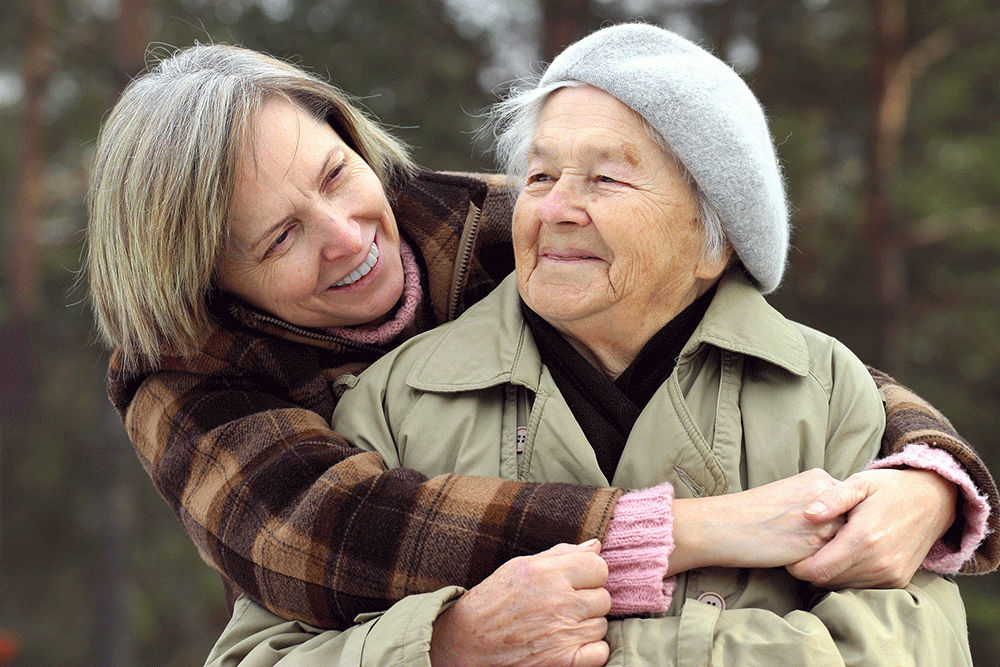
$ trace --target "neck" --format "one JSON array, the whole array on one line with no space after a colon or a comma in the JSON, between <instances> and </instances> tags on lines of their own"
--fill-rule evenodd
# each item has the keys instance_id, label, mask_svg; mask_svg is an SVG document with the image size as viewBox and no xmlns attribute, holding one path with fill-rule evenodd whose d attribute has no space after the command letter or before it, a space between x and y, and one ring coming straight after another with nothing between
<instances>
[{"instance_id":1,"label":"neck","mask_svg":"<svg viewBox=\"0 0 1000 667\"><path fill-rule=\"evenodd\" d=\"M686 296L669 308L660 308L653 312L645 313L639 318L623 318L620 313L610 309L578 321L550 323L583 357L609 379L615 380L628 368L652 337L713 286L717 280L698 281Z\"/></svg>"}]
</instances>

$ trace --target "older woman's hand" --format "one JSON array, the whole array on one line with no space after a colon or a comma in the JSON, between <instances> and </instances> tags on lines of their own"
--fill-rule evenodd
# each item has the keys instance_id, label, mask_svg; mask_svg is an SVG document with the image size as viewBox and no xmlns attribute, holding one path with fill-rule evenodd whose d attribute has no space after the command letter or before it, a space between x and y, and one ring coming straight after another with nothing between
<instances>
[{"instance_id":1,"label":"older woman's hand","mask_svg":"<svg viewBox=\"0 0 1000 667\"><path fill-rule=\"evenodd\" d=\"M611 597L604 588L608 574L607 566L599 554L602 545L597 540L579 545L559 545L536 555L512 559L460 598L435 620L430 651L431 662L437 667L452 665L561 665L584 667L604 665L609 658L609 646L602 640L607 630L606 614L610 611Z\"/></svg>"},{"instance_id":2,"label":"older woman's hand","mask_svg":"<svg viewBox=\"0 0 1000 667\"><path fill-rule=\"evenodd\" d=\"M847 521L834 538L815 554L786 568L793 576L827 588L901 588L907 585L935 541L943 535L955 518L956 486L933 471L884 469L858 472L825 493L818 499L824 509L807 512L807 517L822 524L838 514L847 514Z\"/></svg>"}]
</instances>

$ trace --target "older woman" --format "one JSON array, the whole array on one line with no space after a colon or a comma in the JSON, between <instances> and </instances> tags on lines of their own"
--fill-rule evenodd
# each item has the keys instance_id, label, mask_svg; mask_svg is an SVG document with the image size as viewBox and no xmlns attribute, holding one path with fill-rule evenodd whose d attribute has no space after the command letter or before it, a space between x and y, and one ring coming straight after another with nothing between
<instances>
[{"instance_id":1,"label":"older woman","mask_svg":"<svg viewBox=\"0 0 1000 667\"><path fill-rule=\"evenodd\" d=\"M838 341L778 315L761 296L777 284L785 262L787 226L782 182L762 111L739 77L712 56L672 33L649 26L629 25L604 29L570 47L551 64L537 88L506 103L514 124L500 140L523 184L512 218L516 273L455 322L407 342L370 367L340 401L332 419L339 431L391 464L436 475L454 472L521 480L646 487L669 479L678 499L671 506L672 553L663 565L670 611L665 616L609 621L603 645L582 584L580 611L550 631L575 637L552 653L540 652L495 618L519 601L504 594L511 573L495 574L464 596L455 588L411 597L344 633L315 633L303 625L271 619L245 600L216 650L219 663L246 658L248 664L268 664L283 658L391 664L604 664L730 664L970 664L964 611L954 582L922 570L904 590L820 591L773 567L795 562L796 554L783 540L802 515L775 517L766 505L776 489L815 466L838 478L855 473L878 451L885 421L879 392L862 364ZM658 527L636 522L629 537L639 544Z\"/></svg>"},{"instance_id":2,"label":"older woman","mask_svg":"<svg viewBox=\"0 0 1000 667\"><path fill-rule=\"evenodd\" d=\"M338 90L294 67L244 49L209 45L181 51L135 81L123 95L101 132L90 205L89 272L99 327L115 351L109 371L109 389L144 466L208 562L220 571L230 592L241 591L280 614L329 627L349 626L359 613L382 610L395 601L450 584L473 586L512 557L537 552L557 544L604 537L604 555L636 553L634 547L614 538L641 508L667 506L661 494L623 494L617 489L443 475L430 479L413 470L386 470L376 454L359 451L330 429L327 420L337 400L336 376L363 368L414 333L453 318L492 287L510 269L509 216L505 195L484 179L415 171L402 146L355 109ZM928 471L889 471L914 495L879 501L877 491L858 507L898 507L896 527L914 570L952 519L954 490ZM853 583L874 571L883 584L901 575L877 573L877 554L898 548L895 540L831 583ZM981 490L994 488L985 468L961 440L953 437L950 451L971 469ZM945 554L964 562L982 534L965 511L967 546ZM592 570L593 559L581 549L541 558ZM917 534L907 528L924 514L911 511L916 498L932 499L933 517ZM834 518L821 516L812 534L829 537ZM971 568L995 567L995 554L987 551ZM812 498L831 484L817 481L799 495ZM609 589L628 566L611 566ZM887 443L886 454L903 448L905 436ZM837 515L855 505L857 498L830 511ZM808 567L799 575L816 578Z\"/></svg>"}]
</instances>

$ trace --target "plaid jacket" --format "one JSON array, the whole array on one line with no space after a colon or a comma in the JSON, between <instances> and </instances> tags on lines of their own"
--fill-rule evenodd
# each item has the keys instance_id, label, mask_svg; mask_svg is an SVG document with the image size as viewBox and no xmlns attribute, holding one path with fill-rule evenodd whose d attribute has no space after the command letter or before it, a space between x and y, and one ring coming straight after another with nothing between
<instances>
[{"instance_id":1,"label":"plaid jacket","mask_svg":"<svg viewBox=\"0 0 1000 667\"><path fill-rule=\"evenodd\" d=\"M219 324L193 359L167 358L159 366L124 375L118 354L113 354L107 378L111 399L121 413L139 459L205 560L222 574L230 599L240 590L279 616L300 619L320 627L345 628L360 613L382 610L409 594L431 591L448 584L473 586L510 558L537 552L560 542L578 542L603 535L621 490L518 482L446 475L429 479L411 470L387 470L376 454L355 449L328 427L337 396L333 380L344 372L358 372L388 350L374 346L358 345L317 331L295 327L220 294L212 305ZM423 172L397 195L394 206L400 229L417 252L427 288L426 306L418 317L421 330L454 318L497 285L513 265L509 234L510 200L501 182L473 176ZM875 374L890 400L884 452L891 453L913 440L930 441L954 454L992 502L991 527L997 522L995 485L979 458L934 409L883 374ZM994 532L967 567L968 571L992 570L1000 559Z\"/></svg>"}]
</instances>

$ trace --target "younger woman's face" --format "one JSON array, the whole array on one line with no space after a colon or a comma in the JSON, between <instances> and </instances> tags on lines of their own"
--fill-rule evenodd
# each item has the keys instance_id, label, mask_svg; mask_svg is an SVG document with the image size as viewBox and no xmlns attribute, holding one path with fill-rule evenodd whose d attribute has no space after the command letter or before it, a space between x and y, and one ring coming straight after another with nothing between
<instances>
[{"instance_id":1,"label":"younger woman's face","mask_svg":"<svg viewBox=\"0 0 1000 667\"><path fill-rule=\"evenodd\" d=\"M397 224L379 179L365 161L347 145L332 127L283 97L273 97L264 104L257 120L257 135L245 146L239 164L229 223L229 243L218 268L221 288L293 325L315 328L356 325L378 319L394 307L404 289Z\"/></svg>"}]
</instances>

